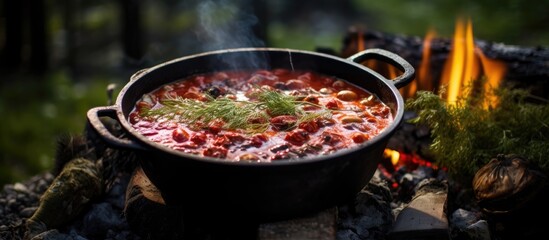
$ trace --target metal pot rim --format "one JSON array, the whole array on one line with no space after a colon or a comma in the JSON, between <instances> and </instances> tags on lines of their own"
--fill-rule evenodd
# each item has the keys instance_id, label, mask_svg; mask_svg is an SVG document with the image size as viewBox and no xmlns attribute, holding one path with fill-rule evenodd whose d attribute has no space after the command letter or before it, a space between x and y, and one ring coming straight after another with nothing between
<instances>
[{"instance_id":1,"label":"metal pot rim","mask_svg":"<svg viewBox=\"0 0 549 240\"><path fill-rule=\"evenodd\" d=\"M179 157L218 164L257 167L255 166L270 167L306 164L321 162L336 158L342 157L348 154L368 147L376 144L383 139L390 137L396 129L402 120L404 109L404 101L397 88L394 80L389 80L385 78L380 74L367 67L360 64L355 60L361 56L359 53L347 59L322 53L284 48L235 48L205 52L186 56L178 58L158 64L152 67L138 71L130 77L130 80L118 94L115 105L110 107L115 108L117 117L124 129L132 135L138 142L130 142L130 148L139 148L142 150L155 151L159 150ZM396 113L393 117L393 122L382 131L367 141L358 146L339 150L332 154L304 158L279 160L267 163L263 162L246 162L230 161L223 159L187 154L170 148L166 146L149 140L132 127L122 110L127 93L131 90L133 86L146 76L156 71L160 71L169 66L184 61L190 61L200 57L225 54L229 53L254 52L287 52L291 57L291 54L303 54L321 58L326 58L332 61L342 62L350 66L361 69L376 78L385 88L389 88L396 101ZM413 77L414 73L412 68L411 72L406 72L406 81L410 81ZM380 51L384 54L391 53L378 49L371 49L371 51ZM400 60L407 64L403 59L398 59ZM397 55L391 55L392 58ZM161 86L162 84L157 85L157 87Z\"/></svg>"}]
</instances>

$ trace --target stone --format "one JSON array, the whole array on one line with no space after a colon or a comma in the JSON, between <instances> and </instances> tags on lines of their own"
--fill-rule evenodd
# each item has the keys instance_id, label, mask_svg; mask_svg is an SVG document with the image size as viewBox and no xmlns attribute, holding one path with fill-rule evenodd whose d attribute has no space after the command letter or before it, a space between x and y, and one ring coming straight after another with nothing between
<instances>
[{"instance_id":1,"label":"stone","mask_svg":"<svg viewBox=\"0 0 549 240\"><path fill-rule=\"evenodd\" d=\"M417 188L416 193L410 202L397 216L394 226L388 235L388 239L393 240L408 239L422 239L426 240L435 239L439 240L450 239L450 234L447 217L446 218L445 208L447 197L447 185L443 182L433 179L426 179L419 183Z\"/></svg>"},{"instance_id":2,"label":"stone","mask_svg":"<svg viewBox=\"0 0 549 240\"><path fill-rule=\"evenodd\" d=\"M479 220L466 228L465 231L466 232L468 237L467 239L474 240L492 240L491 236L488 222L485 220Z\"/></svg>"},{"instance_id":3,"label":"stone","mask_svg":"<svg viewBox=\"0 0 549 240\"><path fill-rule=\"evenodd\" d=\"M98 239L104 238L107 233L109 229L114 229L121 228L118 226L122 226L123 221L122 216L122 212L114 209L111 204L104 202L101 203L93 204L90 210L83 216L82 232L85 236Z\"/></svg>"},{"instance_id":4,"label":"stone","mask_svg":"<svg viewBox=\"0 0 549 240\"><path fill-rule=\"evenodd\" d=\"M29 191L27 187L23 184L18 182L14 184L13 188L15 191L27 193Z\"/></svg>"},{"instance_id":5,"label":"stone","mask_svg":"<svg viewBox=\"0 0 549 240\"><path fill-rule=\"evenodd\" d=\"M344 205L338 206L338 218L337 233L338 239L346 240L351 239L366 239L370 240L385 239L387 233L393 224L394 218L391 207L392 195L387 182L381 179L379 171L376 171L370 181L357 195L354 201Z\"/></svg>"},{"instance_id":6,"label":"stone","mask_svg":"<svg viewBox=\"0 0 549 240\"><path fill-rule=\"evenodd\" d=\"M19 215L24 218L30 218L34 213L37 209L37 207L27 207L22 209Z\"/></svg>"},{"instance_id":7,"label":"stone","mask_svg":"<svg viewBox=\"0 0 549 240\"><path fill-rule=\"evenodd\" d=\"M258 236L258 240L332 240L336 239L336 225L337 211L335 207L320 212L311 216L283 221L268 223L266 223L259 225Z\"/></svg>"}]
</instances>

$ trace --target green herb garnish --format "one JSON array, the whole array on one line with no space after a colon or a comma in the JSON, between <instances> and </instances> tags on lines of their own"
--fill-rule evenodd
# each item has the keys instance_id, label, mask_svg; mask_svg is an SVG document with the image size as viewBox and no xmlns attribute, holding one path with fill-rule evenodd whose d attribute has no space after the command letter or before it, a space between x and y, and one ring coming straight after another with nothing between
<instances>
[{"instance_id":1,"label":"green herb garnish","mask_svg":"<svg viewBox=\"0 0 549 240\"><path fill-rule=\"evenodd\" d=\"M169 98L162 100L162 107L145 111L141 115L145 117L162 118L189 124L190 127L198 128L205 127L214 122L221 120L223 124L222 128L229 130L242 130L248 133L253 133L262 132L268 129L269 125L269 120L273 117L283 115L289 115L296 116L298 120L292 128L303 122L311 121L317 118L327 118L331 117L331 111L322 106L305 101L299 101L297 97L273 90L266 90L259 87L253 96L256 100L241 101L235 100L225 97L214 98L206 94L206 101L201 101L179 97ZM317 107L321 110L311 112L303 110L304 105L312 105Z\"/></svg>"}]
</instances>

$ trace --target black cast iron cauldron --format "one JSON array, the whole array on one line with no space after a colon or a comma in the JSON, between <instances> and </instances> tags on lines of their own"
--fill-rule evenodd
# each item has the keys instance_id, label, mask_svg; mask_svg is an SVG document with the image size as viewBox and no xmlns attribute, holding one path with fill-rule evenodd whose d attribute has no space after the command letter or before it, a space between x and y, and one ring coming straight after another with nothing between
<instances>
[{"instance_id":1,"label":"black cast iron cauldron","mask_svg":"<svg viewBox=\"0 0 549 240\"><path fill-rule=\"evenodd\" d=\"M299 50L270 48L241 48L208 52L175 59L135 73L119 94L114 105L91 108L87 114L89 123L107 143L115 147L129 148L139 152L140 163L146 174L160 191L167 204L181 206L189 213L197 213L221 218L228 216L260 222L280 220L302 216L344 203L352 199L369 181L377 168L388 140L395 131L402 120L404 108L404 101L397 88L404 86L414 78L414 69L410 64L396 54L380 49L368 49L345 59L320 53ZM276 68L310 70L340 78L345 80L375 94L390 107L395 121L384 131L358 147L339 151L334 154L303 159L278 160L270 163L244 162L231 162L219 159L186 154L151 141L134 129L128 121L128 116L134 105L143 95L163 85L194 74L236 69L273 69ZM402 75L392 80L388 80L376 72L359 64L368 59L376 59L390 64L404 71ZM100 120L101 116L116 119L129 135L129 139L116 137L109 132Z\"/></svg>"}]
</instances>

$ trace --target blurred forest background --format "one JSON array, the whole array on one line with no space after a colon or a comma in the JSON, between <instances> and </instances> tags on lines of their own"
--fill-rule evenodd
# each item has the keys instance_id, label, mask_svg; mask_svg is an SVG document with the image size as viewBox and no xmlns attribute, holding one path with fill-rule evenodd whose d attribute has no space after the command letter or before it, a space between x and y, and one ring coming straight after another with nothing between
<instances>
[{"instance_id":1,"label":"blurred forest background","mask_svg":"<svg viewBox=\"0 0 549 240\"><path fill-rule=\"evenodd\" d=\"M106 85L113 83L117 85L115 93L122 88L134 72L176 58L215 49L260 46L313 50L319 47L340 50L344 36L350 26L359 26L383 32L423 37L429 29L433 29L442 37L451 37L457 17L468 17L473 21L475 38L512 45L549 46L549 0L487 0L483 1L469 0L395 0L373 1L347 0L334 1L324 0L307 1L225 0L216 1L180 0L98 0L94 1L74 0L2 0L0 9L0 186L24 179L52 168L58 138L65 134L81 134L84 128L87 110L93 107L107 105Z\"/></svg>"}]
</instances>

